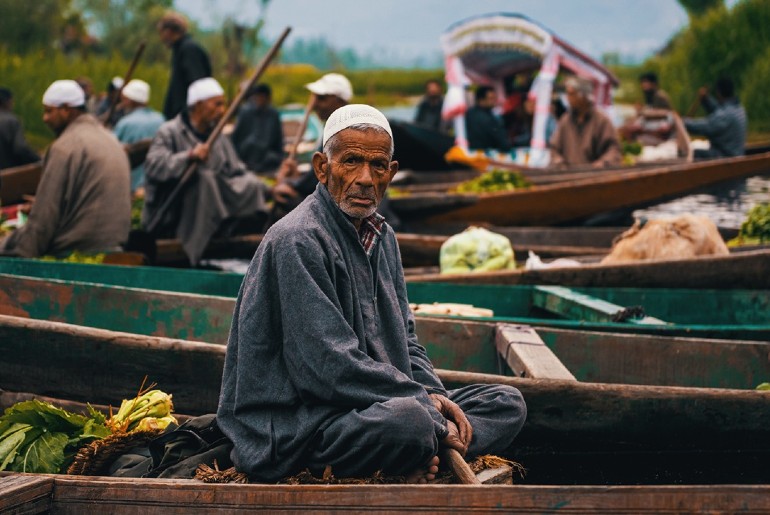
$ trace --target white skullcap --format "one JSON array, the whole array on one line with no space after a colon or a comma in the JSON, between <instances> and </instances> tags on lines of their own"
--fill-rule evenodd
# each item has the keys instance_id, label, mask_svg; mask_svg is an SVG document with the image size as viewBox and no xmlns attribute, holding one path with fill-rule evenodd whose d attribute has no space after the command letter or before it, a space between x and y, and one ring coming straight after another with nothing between
<instances>
[{"instance_id":1,"label":"white skullcap","mask_svg":"<svg viewBox=\"0 0 770 515\"><path fill-rule=\"evenodd\" d=\"M368 105L362 104L349 104L338 109L333 112L325 124L323 136L323 146L333 136L339 132L353 125L360 124L372 124L383 128L393 138L392 131L389 123L385 116L378 110Z\"/></svg>"},{"instance_id":2,"label":"white skullcap","mask_svg":"<svg viewBox=\"0 0 770 515\"><path fill-rule=\"evenodd\" d=\"M124 80L121 76L116 76L111 79L111 84L115 90L119 90L124 84Z\"/></svg>"},{"instance_id":3,"label":"white skullcap","mask_svg":"<svg viewBox=\"0 0 770 515\"><path fill-rule=\"evenodd\" d=\"M133 79L126 84L122 91L122 95L135 102L142 104L148 104L150 97L150 85L144 81L137 79Z\"/></svg>"},{"instance_id":4,"label":"white skullcap","mask_svg":"<svg viewBox=\"0 0 770 515\"><path fill-rule=\"evenodd\" d=\"M215 97L224 95L225 92L217 80L211 77L206 77L195 81L189 86L187 94L187 105L191 106L201 101Z\"/></svg>"},{"instance_id":5,"label":"white skullcap","mask_svg":"<svg viewBox=\"0 0 770 515\"><path fill-rule=\"evenodd\" d=\"M73 80L57 80L52 83L45 92L43 96L42 102L45 106L54 107L60 107L64 105L75 107L83 106L85 103L85 93L79 84Z\"/></svg>"},{"instance_id":6,"label":"white skullcap","mask_svg":"<svg viewBox=\"0 0 770 515\"><path fill-rule=\"evenodd\" d=\"M343 75L336 73L330 73L323 76L315 82L310 83L305 86L309 91L318 95L333 95L338 97L347 102L352 98L353 94L352 86L349 80Z\"/></svg>"}]
</instances>

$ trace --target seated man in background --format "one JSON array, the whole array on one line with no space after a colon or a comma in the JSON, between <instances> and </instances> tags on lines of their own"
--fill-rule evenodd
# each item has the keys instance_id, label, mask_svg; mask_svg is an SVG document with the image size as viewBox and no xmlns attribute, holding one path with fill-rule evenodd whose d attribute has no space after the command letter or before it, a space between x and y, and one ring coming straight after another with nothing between
<instances>
[{"instance_id":1,"label":"seated man in background","mask_svg":"<svg viewBox=\"0 0 770 515\"><path fill-rule=\"evenodd\" d=\"M432 79L425 83L425 94L418 105L414 121L415 124L437 131L446 132L446 125L442 119L443 95L441 83L438 80Z\"/></svg>"},{"instance_id":2,"label":"seated man in background","mask_svg":"<svg viewBox=\"0 0 770 515\"><path fill-rule=\"evenodd\" d=\"M551 153L551 167L562 167L588 165L598 168L621 165L622 155L617 133L610 119L595 106L593 100L593 84L588 80L571 77L565 81L565 90L570 109L559 119L556 129L549 142Z\"/></svg>"},{"instance_id":3,"label":"seated man in background","mask_svg":"<svg viewBox=\"0 0 770 515\"><path fill-rule=\"evenodd\" d=\"M337 109L328 120L323 135L323 152L313 154L313 170L320 183L313 194L268 230L249 267L237 301L227 349L217 416L218 425L234 444L232 457L237 469L267 483L309 468L317 476L329 465L335 477L368 476L381 469L387 475L405 475L410 482L426 482L436 475L440 448L448 447L470 456L507 451L524 423L526 407L518 389L502 385L473 385L447 392L414 334L414 317L409 307L402 265L393 230L376 211L399 164L392 159L394 149L391 128L384 116L371 106L355 104Z\"/></svg>"},{"instance_id":4,"label":"seated man in background","mask_svg":"<svg viewBox=\"0 0 770 515\"><path fill-rule=\"evenodd\" d=\"M148 105L150 97L150 85L141 80L133 79L122 90L121 108L125 114L118 122L114 129L115 134L119 141L127 145L143 140L153 138L159 128L165 120L162 114L152 109ZM131 170L131 193L144 185L144 165L140 164Z\"/></svg>"},{"instance_id":5,"label":"seated man in background","mask_svg":"<svg viewBox=\"0 0 770 515\"><path fill-rule=\"evenodd\" d=\"M223 87L214 79L210 77L195 81L189 87L187 99L188 108L160 127L150 147L145 164L145 202L141 221L145 227L158 216L163 216L155 232L158 237L178 237L191 264L197 265L212 236L230 219L251 217L256 226L266 212L266 185L249 171L238 157L228 137L220 136L209 146L205 141L224 114L226 104ZM160 213L159 209L170 195L191 163L198 164L193 179L187 183L167 211Z\"/></svg>"},{"instance_id":6,"label":"seated man in background","mask_svg":"<svg viewBox=\"0 0 770 515\"><path fill-rule=\"evenodd\" d=\"M640 85L644 98L644 107L656 109L662 109L671 110L672 108L670 98L666 92L659 88L657 75L653 72L647 72L640 75L639 80Z\"/></svg>"},{"instance_id":7,"label":"seated man in background","mask_svg":"<svg viewBox=\"0 0 770 515\"><path fill-rule=\"evenodd\" d=\"M510 148L510 143L505 129L500 119L492 111L497 103L497 94L493 88L486 86L479 86L475 93L475 105L466 112L465 119L468 143L469 148L482 150L493 149L502 152L508 152Z\"/></svg>"},{"instance_id":8,"label":"seated man in background","mask_svg":"<svg viewBox=\"0 0 770 515\"><path fill-rule=\"evenodd\" d=\"M707 137L710 143L710 148L706 150L702 149L695 150L695 158L702 159L739 156L744 155L748 121L745 110L735 95L733 81L728 78L720 78L715 85L716 98L709 95L707 88L700 88L699 93L704 110L709 113L707 117L695 119L689 118L684 119L684 125L689 132L694 135L701 135Z\"/></svg>"},{"instance_id":9,"label":"seated man in background","mask_svg":"<svg viewBox=\"0 0 770 515\"><path fill-rule=\"evenodd\" d=\"M275 172L279 167L284 157L283 140L283 131L279 112L271 104L272 92L270 87L266 84L259 84L250 90L245 101L238 114L237 122L231 137L233 143L239 156L249 169L257 173L266 173Z\"/></svg>"},{"instance_id":10,"label":"seated man in background","mask_svg":"<svg viewBox=\"0 0 770 515\"><path fill-rule=\"evenodd\" d=\"M26 141L21 123L17 117L13 114L13 97L11 91L6 88L0 88L0 169L14 167L39 161L40 157L34 150L30 148Z\"/></svg>"},{"instance_id":11,"label":"seated man in background","mask_svg":"<svg viewBox=\"0 0 770 515\"><path fill-rule=\"evenodd\" d=\"M44 122L57 136L44 157L42 176L27 223L0 242L0 252L25 257L38 257L44 255L59 255L73 251L93 251L118 250L127 239L130 227L129 163L125 152L111 133L93 116L85 113L85 96L81 87L73 80L59 80L50 85L43 96Z\"/></svg>"}]
</instances>

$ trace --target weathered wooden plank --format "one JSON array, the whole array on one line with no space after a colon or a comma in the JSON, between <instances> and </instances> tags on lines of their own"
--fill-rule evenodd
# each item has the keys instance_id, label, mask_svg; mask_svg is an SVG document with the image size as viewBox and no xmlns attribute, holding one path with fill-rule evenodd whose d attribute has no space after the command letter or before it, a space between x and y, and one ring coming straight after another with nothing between
<instances>
[{"instance_id":1,"label":"weathered wooden plank","mask_svg":"<svg viewBox=\"0 0 770 515\"><path fill-rule=\"evenodd\" d=\"M531 327L511 324L497 324L495 341L497 350L517 377L526 377L540 379L575 380L574 375L568 370Z\"/></svg>"},{"instance_id":2,"label":"weathered wooden plank","mask_svg":"<svg viewBox=\"0 0 770 515\"><path fill-rule=\"evenodd\" d=\"M616 319L625 312L626 308L586 294L577 292L561 286L534 286L532 294L533 305L569 319L582 320L594 322L625 322L633 324L654 325L665 325L664 321L653 317L645 316L636 319L632 314L621 321Z\"/></svg>"},{"instance_id":3,"label":"weathered wooden plank","mask_svg":"<svg viewBox=\"0 0 770 515\"><path fill-rule=\"evenodd\" d=\"M53 477L15 474L0 477L0 513L7 515L28 515L48 513L51 508L54 484Z\"/></svg>"},{"instance_id":4,"label":"weathered wooden plank","mask_svg":"<svg viewBox=\"0 0 770 515\"><path fill-rule=\"evenodd\" d=\"M230 298L167 292L161 294L157 291L45 279L39 279L0 274L0 314L27 317L147 335L153 335L224 344L227 340L234 307L234 299Z\"/></svg>"},{"instance_id":5,"label":"weathered wooden plank","mask_svg":"<svg viewBox=\"0 0 770 515\"><path fill-rule=\"evenodd\" d=\"M472 513L551 512L557 510L561 513L668 513L701 512L765 513L770 509L770 485L744 486L733 485L721 486L519 486L429 485L325 486L237 485L219 485L180 480L167 480L55 477L54 508L57 514L92 513L112 513L116 515L144 515L149 509L162 510L164 514L180 514L195 511L210 513L277 511L284 513L338 513L342 511L390 513Z\"/></svg>"}]
</instances>

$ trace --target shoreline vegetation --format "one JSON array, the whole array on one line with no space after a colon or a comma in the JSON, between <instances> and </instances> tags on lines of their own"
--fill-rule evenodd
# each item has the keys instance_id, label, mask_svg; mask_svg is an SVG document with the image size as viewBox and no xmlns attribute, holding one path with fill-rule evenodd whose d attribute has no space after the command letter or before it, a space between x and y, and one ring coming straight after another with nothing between
<instances>
[{"instance_id":1,"label":"shoreline vegetation","mask_svg":"<svg viewBox=\"0 0 770 515\"><path fill-rule=\"evenodd\" d=\"M770 139L770 97L766 93L766 85L770 79L770 2L763 0L742 0L728 8L721 0L714 0L705 10L689 10L690 23L667 42L661 42L661 50L640 65L609 65L622 84L615 92L615 103L635 104L642 100L637 78L641 72L650 70L658 74L662 88L668 92L677 110L684 115L704 116L703 110L693 103L699 87L712 84L720 76L731 76L749 116L749 142ZM41 95L53 80L86 76L92 80L96 93L102 92L111 78L124 75L130 64L129 48L116 49L112 54L74 51L66 55L51 44L31 46L25 51L15 47L0 34L0 85L10 88L14 94L15 112L22 121L30 144L40 150L53 140L53 136L42 121ZM443 69L410 69L390 68L350 70L338 65L333 69L317 67L310 64L277 64L270 67L263 80L273 87L275 105L306 104L307 98L305 84L330 71L338 71L350 77L355 93L353 101L384 107L412 105L423 93L424 83L429 79L444 79ZM134 76L148 82L152 89L151 106L159 110L162 105L170 73L170 51L160 47L151 22L141 25L141 34L131 35L152 42L152 50L139 64ZM212 54L216 77L224 86L231 99L237 92L238 84L250 71L241 66L239 73L230 72L228 49L222 47L221 36L215 32L200 32L193 30L194 35ZM254 48L240 53L235 62L257 61ZM173 0L165 0L166 7L173 7ZM259 42L258 27L252 39ZM70 0L46 0L42 3L56 1L66 3ZM115 22L116 31L126 28Z\"/></svg>"}]
</instances>

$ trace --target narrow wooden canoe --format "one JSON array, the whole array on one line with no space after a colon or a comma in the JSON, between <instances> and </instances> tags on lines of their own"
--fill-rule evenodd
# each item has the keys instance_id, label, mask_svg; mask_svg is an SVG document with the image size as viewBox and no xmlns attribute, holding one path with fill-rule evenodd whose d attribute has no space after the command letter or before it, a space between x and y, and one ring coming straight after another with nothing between
<instances>
[{"instance_id":1,"label":"narrow wooden canoe","mask_svg":"<svg viewBox=\"0 0 770 515\"><path fill-rule=\"evenodd\" d=\"M633 376L632 369L642 374L638 379L673 377L676 382L703 381L713 385L715 373L731 361L737 371L731 375L740 381L768 350L768 343L724 342L724 349L717 342L662 340L633 344L605 337L602 343L589 335L582 341L568 338L553 352L564 353L566 362L582 363L581 352L589 355L601 347L606 354L593 371L574 366L578 380L593 373L605 374L603 383L571 380L538 379L439 369L438 374L448 386L472 383L504 383L519 388L528 403L528 417L512 456L528 468L526 484L721 483L768 483L765 464L770 453L770 394L762 391L682 386L656 386L613 383L611 373ZM115 404L122 398L131 396L146 373L166 391L173 393L177 412L192 414L208 413L216 410L225 346L125 333L0 315L0 389L102 404ZM471 370L498 371L495 350L497 323L446 321L420 318L416 326L436 367L459 365ZM547 343L562 338L559 332L537 329ZM609 361L624 365L614 372L602 370ZM688 373L675 373L678 366L687 367ZM765 359L764 369L756 372L760 377L768 372ZM578 346L578 350L568 350L570 344ZM676 346L683 342L681 355Z\"/></svg>"},{"instance_id":2,"label":"narrow wooden canoe","mask_svg":"<svg viewBox=\"0 0 770 515\"><path fill-rule=\"evenodd\" d=\"M0 204L7 205L22 202L24 195L34 195L42 174L42 162L38 162L31 164L0 170L0 182L3 186L0 189ZM146 139L127 146L126 151L128 155L131 166L134 167L143 163L150 146L151 139Z\"/></svg>"},{"instance_id":3,"label":"narrow wooden canoe","mask_svg":"<svg viewBox=\"0 0 770 515\"><path fill-rule=\"evenodd\" d=\"M559 287L529 286L456 285L440 283L409 283L409 299L414 303L461 302L492 309L495 315L493 321L527 324L565 329L643 334L770 341L770 293L764 290L740 290L728 291L694 290L584 288L573 290ZM228 334L238 286L220 296L157 290L174 286L168 280L147 286L156 290L80 282L45 279L0 274L0 314L35 318L149 335L166 336L224 344ZM648 318L637 319L629 315L639 311L635 306L641 306ZM194 278L184 286L194 285ZM619 323L612 319L625 319Z\"/></svg>"},{"instance_id":4,"label":"narrow wooden canoe","mask_svg":"<svg viewBox=\"0 0 770 515\"><path fill-rule=\"evenodd\" d=\"M404 220L419 220L425 223L487 223L497 225L548 225L581 220L596 214L648 204L681 195L699 188L725 181L756 175L770 169L770 152L757 155L691 163L571 181L507 192L470 195L439 193L416 194L391 199L391 206ZM438 212L434 208L434 203L438 199L441 203ZM464 201L471 203L462 207ZM452 207L453 198L456 206Z\"/></svg>"},{"instance_id":5,"label":"narrow wooden canoe","mask_svg":"<svg viewBox=\"0 0 770 515\"><path fill-rule=\"evenodd\" d=\"M629 513L767 513L770 509L770 485L685 486L681 485L649 486L569 486L521 485L511 486L439 485L308 485L304 486L207 484L195 481L179 480L29 475L10 475L0 478L0 512L33 514L95 514L132 515L160 511L167 515L186 515L190 513L248 513L257 511L305 514L311 506L313 513L326 514L346 512L359 513L550 513L557 510L561 513L587 513L606 514Z\"/></svg>"},{"instance_id":6,"label":"narrow wooden canoe","mask_svg":"<svg viewBox=\"0 0 770 515\"><path fill-rule=\"evenodd\" d=\"M509 285L523 284L562 285L574 287L636 287L651 288L770 289L770 250L738 251L726 256L704 256L696 258L679 260L654 260L605 265L594 263L572 268L555 268L536 270L521 269L491 272L446 275L437 273L413 274L407 277L408 282L437 282L463 284L486 284Z\"/></svg>"},{"instance_id":7,"label":"narrow wooden canoe","mask_svg":"<svg viewBox=\"0 0 770 515\"><path fill-rule=\"evenodd\" d=\"M458 302L493 309L495 320L553 327L647 334L770 340L770 293L766 290L730 290L642 288L583 288L569 289L557 286L505 285L469 285L425 282L407 284L410 301L415 303ZM146 267L99 266L59 263L54 267L27 266L8 273L7 267L0 266L0 309L6 314L102 326L115 318L124 320L123 312L130 313L142 323L154 324L147 334L154 334L154 326L165 326L173 321L189 332L181 337L192 338L197 324L207 325L203 318L217 319L225 335L243 276L228 273L184 270L177 271ZM168 314L151 313L165 305ZM634 316L643 311L649 318L637 320Z\"/></svg>"}]
</instances>

